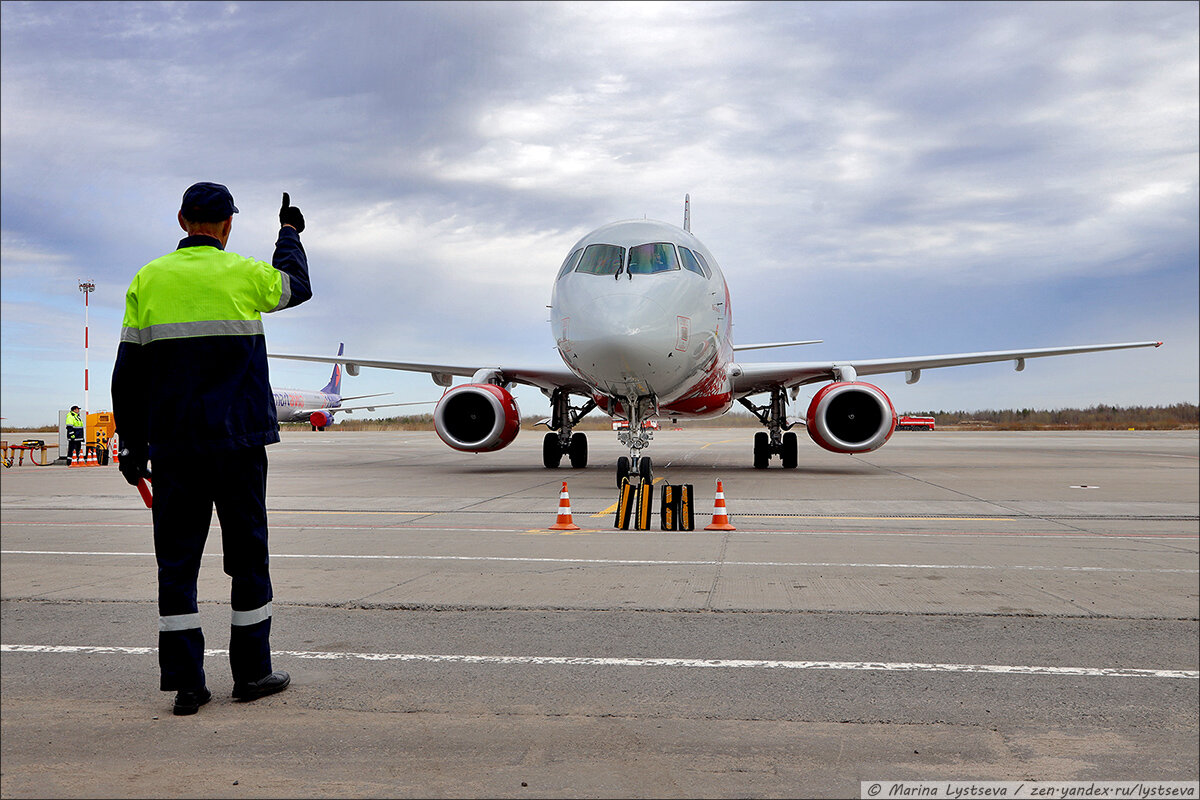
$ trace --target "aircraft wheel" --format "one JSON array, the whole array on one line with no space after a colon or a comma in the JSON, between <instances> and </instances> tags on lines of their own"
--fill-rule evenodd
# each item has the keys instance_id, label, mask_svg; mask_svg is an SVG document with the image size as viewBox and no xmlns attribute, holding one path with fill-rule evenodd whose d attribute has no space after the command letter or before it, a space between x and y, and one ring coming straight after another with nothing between
<instances>
[{"instance_id":1,"label":"aircraft wheel","mask_svg":"<svg viewBox=\"0 0 1200 800\"><path fill-rule=\"evenodd\" d=\"M543 462L545 467L549 469L559 468L562 456L562 452L559 443L558 434L554 432L547 432L543 440Z\"/></svg>"},{"instance_id":2,"label":"aircraft wheel","mask_svg":"<svg viewBox=\"0 0 1200 800\"><path fill-rule=\"evenodd\" d=\"M640 476L644 482L652 482L652 463L650 457L640 457L638 461L638 471Z\"/></svg>"},{"instance_id":3,"label":"aircraft wheel","mask_svg":"<svg viewBox=\"0 0 1200 800\"><path fill-rule=\"evenodd\" d=\"M629 478L630 470L630 461L628 457L623 456L618 458L617 462L616 477L617 488L620 488L625 479Z\"/></svg>"},{"instance_id":4,"label":"aircraft wheel","mask_svg":"<svg viewBox=\"0 0 1200 800\"><path fill-rule=\"evenodd\" d=\"M582 433L575 433L571 438L568 454L570 463L573 468L581 469L586 467L588 458L588 448L586 435Z\"/></svg>"},{"instance_id":5,"label":"aircraft wheel","mask_svg":"<svg viewBox=\"0 0 1200 800\"><path fill-rule=\"evenodd\" d=\"M765 432L757 432L754 438L753 465L755 469L764 469L768 468L771 454L769 435Z\"/></svg>"},{"instance_id":6,"label":"aircraft wheel","mask_svg":"<svg viewBox=\"0 0 1200 800\"><path fill-rule=\"evenodd\" d=\"M784 469L795 469L798 464L798 452L797 435L793 432L788 432L783 435L781 455L782 465Z\"/></svg>"}]
</instances>

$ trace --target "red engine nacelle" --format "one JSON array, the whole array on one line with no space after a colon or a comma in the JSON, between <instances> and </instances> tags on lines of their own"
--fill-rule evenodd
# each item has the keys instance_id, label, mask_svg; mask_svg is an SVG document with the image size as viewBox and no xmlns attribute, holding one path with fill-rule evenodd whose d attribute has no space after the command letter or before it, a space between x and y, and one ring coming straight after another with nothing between
<instances>
[{"instance_id":1,"label":"red engine nacelle","mask_svg":"<svg viewBox=\"0 0 1200 800\"><path fill-rule=\"evenodd\" d=\"M450 448L468 452L487 452L502 449L512 442L519 431L520 413L514 397L503 387L492 384L465 384L454 387L445 393L434 410L435 431Z\"/></svg>"},{"instance_id":2,"label":"red engine nacelle","mask_svg":"<svg viewBox=\"0 0 1200 800\"><path fill-rule=\"evenodd\" d=\"M329 411L319 410L310 414L309 420L311 425L317 429L320 430L332 424L333 422L333 415Z\"/></svg>"},{"instance_id":3,"label":"red engine nacelle","mask_svg":"<svg viewBox=\"0 0 1200 800\"><path fill-rule=\"evenodd\" d=\"M822 388L813 398L807 411L806 426L810 437L820 446L829 451L848 454L870 452L882 446L891 437L896 425L896 413L887 395L875 385L861 382L834 382Z\"/></svg>"}]
</instances>

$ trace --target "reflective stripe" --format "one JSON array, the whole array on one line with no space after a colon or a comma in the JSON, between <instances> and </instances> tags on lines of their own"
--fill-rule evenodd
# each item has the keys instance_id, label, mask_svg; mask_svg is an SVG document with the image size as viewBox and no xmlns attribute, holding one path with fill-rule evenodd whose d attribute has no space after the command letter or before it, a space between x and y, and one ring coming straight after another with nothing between
<instances>
[{"instance_id":1,"label":"reflective stripe","mask_svg":"<svg viewBox=\"0 0 1200 800\"><path fill-rule=\"evenodd\" d=\"M282 280L282 289L280 299L277 305L267 313L285 309L291 297L290 282L290 276L286 273L280 271L280 275Z\"/></svg>"},{"instance_id":2,"label":"reflective stripe","mask_svg":"<svg viewBox=\"0 0 1200 800\"><path fill-rule=\"evenodd\" d=\"M160 616L159 627L159 632L179 631L183 631L201 628L199 612L187 614L166 616Z\"/></svg>"},{"instance_id":3,"label":"reflective stripe","mask_svg":"<svg viewBox=\"0 0 1200 800\"><path fill-rule=\"evenodd\" d=\"M269 600L268 603L260 608L248 611L232 611L231 625L236 626L248 626L257 624L272 617L272 607Z\"/></svg>"},{"instance_id":4,"label":"reflective stripe","mask_svg":"<svg viewBox=\"0 0 1200 800\"><path fill-rule=\"evenodd\" d=\"M249 336L265 334L261 320L211 320L153 325L147 328L141 329L126 327L122 329L122 341L143 344L162 340L208 336L242 335Z\"/></svg>"}]
</instances>

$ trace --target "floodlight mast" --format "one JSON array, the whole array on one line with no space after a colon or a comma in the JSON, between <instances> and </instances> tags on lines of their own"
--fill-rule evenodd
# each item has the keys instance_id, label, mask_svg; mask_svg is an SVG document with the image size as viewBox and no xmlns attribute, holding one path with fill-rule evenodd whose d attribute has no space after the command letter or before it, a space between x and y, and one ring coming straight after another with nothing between
<instances>
[{"instance_id":1,"label":"floodlight mast","mask_svg":"<svg viewBox=\"0 0 1200 800\"><path fill-rule=\"evenodd\" d=\"M88 311L89 305L88 300L89 294L95 290L95 285L93 281L88 280L79 282L79 290L84 294L85 300L85 326L84 359L85 363L84 374L84 420L86 428L87 415L90 409L89 402L88 349L88 327L89 323L88 318Z\"/></svg>"}]
</instances>

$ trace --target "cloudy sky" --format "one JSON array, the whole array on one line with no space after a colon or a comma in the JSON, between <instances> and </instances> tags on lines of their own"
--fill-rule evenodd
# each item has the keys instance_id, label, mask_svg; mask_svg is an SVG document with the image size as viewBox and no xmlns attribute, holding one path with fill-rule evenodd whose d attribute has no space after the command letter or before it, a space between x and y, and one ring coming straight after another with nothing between
<instances>
[{"instance_id":1,"label":"cloudy sky","mask_svg":"<svg viewBox=\"0 0 1200 800\"><path fill-rule=\"evenodd\" d=\"M899 376L877 380L901 410L1163 404L1200 400L1198 281L1200 133L1197 3L196 3L4 3L0 14L2 70L2 410L7 425L53 423L59 409L83 403L83 279L90 279L90 409L110 409L108 386L128 282L140 266L176 246L179 196L195 180L228 184L240 209L228 249L270 260L282 190L303 210L315 298L302 307L265 318L272 351L333 355L339 341L360 357L484 364L556 362L548 321L549 285L570 245L587 231L614 220L647 217L681 224L684 193L692 195L694 231L715 254L731 286L735 343L821 338L823 345L745 355L747 360L860 358L1162 339L1164 348L1031 361L1022 374L1003 364L930 371L913 387ZM348 393L395 392L397 401L435 399L441 391L424 375L366 369L344 387ZM273 385L319 389L329 374L322 365L272 361ZM545 414L549 406L537 391L518 392L524 413Z\"/></svg>"}]
</instances>

